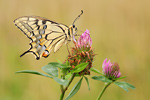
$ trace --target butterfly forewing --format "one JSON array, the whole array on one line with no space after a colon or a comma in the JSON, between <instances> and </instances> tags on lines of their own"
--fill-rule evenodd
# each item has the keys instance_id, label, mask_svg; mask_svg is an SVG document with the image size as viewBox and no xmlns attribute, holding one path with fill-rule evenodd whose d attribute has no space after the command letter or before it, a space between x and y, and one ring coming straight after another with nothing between
<instances>
[{"instance_id":1,"label":"butterfly forewing","mask_svg":"<svg viewBox=\"0 0 150 100\"><path fill-rule=\"evenodd\" d=\"M22 56L27 53L30 52L31 52L36 55L36 59L40 59L41 56L46 57L48 57L53 47L55 52L64 44L69 40L68 35L68 26L67 26L63 24L57 23L55 22L42 17L34 16L23 16L25 17L16 18L18 19L14 20L15 25L30 39L31 39L30 46L31 46L30 49L25 52L20 56Z\"/></svg>"}]
</instances>

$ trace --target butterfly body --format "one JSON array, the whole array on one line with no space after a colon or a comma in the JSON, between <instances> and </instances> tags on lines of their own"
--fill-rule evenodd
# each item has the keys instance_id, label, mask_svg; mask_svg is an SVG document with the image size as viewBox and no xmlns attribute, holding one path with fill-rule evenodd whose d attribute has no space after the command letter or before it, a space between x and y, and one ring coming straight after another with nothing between
<instances>
[{"instance_id":1,"label":"butterfly body","mask_svg":"<svg viewBox=\"0 0 150 100\"><path fill-rule=\"evenodd\" d=\"M30 49L23 53L21 56L25 55L25 54L30 52L34 54L35 55L37 60L41 58L41 57L45 57L45 58L49 56L49 55L53 48L55 53L57 51L65 44L66 44L74 39L74 37L77 31L77 29L74 24L69 27L66 25L52 21L42 17L36 16L22 16L24 17L20 17L14 20L14 24L31 40L30 45L31 46Z\"/></svg>"}]
</instances>

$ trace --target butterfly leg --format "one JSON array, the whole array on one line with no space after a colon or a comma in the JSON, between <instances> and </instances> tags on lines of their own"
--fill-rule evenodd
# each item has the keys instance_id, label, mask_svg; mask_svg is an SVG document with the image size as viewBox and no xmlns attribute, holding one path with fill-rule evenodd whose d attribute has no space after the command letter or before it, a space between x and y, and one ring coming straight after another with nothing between
<instances>
[{"instance_id":1,"label":"butterfly leg","mask_svg":"<svg viewBox=\"0 0 150 100\"><path fill-rule=\"evenodd\" d=\"M69 55L71 55L69 49L68 44L66 44Z\"/></svg>"}]
</instances>

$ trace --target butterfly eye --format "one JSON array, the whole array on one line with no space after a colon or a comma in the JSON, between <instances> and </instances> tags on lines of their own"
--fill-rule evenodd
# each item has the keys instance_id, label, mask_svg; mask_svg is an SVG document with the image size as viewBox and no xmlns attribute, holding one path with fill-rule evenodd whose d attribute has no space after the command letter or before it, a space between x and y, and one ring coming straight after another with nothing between
<instances>
[{"instance_id":1,"label":"butterfly eye","mask_svg":"<svg viewBox=\"0 0 150 100\"><path fill-rule=\"evenodd\" d=\"M73 23L73 28L75 28L75 25Z\"/></svg>"}]
</instances>

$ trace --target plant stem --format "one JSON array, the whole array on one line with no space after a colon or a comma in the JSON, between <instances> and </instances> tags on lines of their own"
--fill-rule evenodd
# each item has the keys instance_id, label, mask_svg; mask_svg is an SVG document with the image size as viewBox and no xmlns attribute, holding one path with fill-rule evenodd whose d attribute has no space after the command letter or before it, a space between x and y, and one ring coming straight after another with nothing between
<instances>
[{"instance_id":1,"label":"plant stem","mask_svg":"<svg viewBox=\"0 0 150 100\"><path fill-rule=\"evenodd\" d=\"M59 100L63 100L64 95L66 91L70 85L73 80L75 76L75 73L74 73L68 83L66 87L64 89L62 85L61 86L61 95Z\"/></svg>"},{"instance_id":2,"label":"plant stem","mask_svg":"<svg viewBox=\"0 0 150 100\"><path fill-rule=\"evenodd\" d=\"M63 100L63 99L65 92L66 91L62 91L62 93L59 100Z\"/></svg>"},{"instance_id":3,"label":"plant stem","mask_svg":"<svg viewBox=\"0 0 150 100\"><path fill-rule=\"evenodd\" d=\"M100 98L101 98L103 94L106 89L111 83L107 83L107 85L106 83L103 89L96 100L100 100Z\"/></svg>"}]
</instances>

